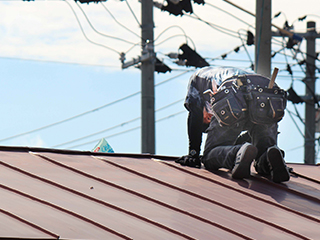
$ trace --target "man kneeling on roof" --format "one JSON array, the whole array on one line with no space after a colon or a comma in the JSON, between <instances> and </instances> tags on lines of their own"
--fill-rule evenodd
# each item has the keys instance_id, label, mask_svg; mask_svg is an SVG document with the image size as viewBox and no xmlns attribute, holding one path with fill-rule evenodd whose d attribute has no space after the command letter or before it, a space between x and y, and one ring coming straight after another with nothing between
<instances>
[{"instance_id":1,"label":"man kneeling on roof","mask_svg":"<svg viewBox=\"0 0 320 240\"><path fill-rule=\"evenodd\" d=\"M286 92L275 84L268 78L258 74L231 67L205 67L195 72L191 77L188 86L188 90L184 105L189 112L188 119L189 154L180 158L176 162L184 166L201 167L201 161L207 170L216 170L220 168L226 168L231 170L232 178L241 179L250 177L251 164L254 160L254 167L258 174L268 177L276 183L288 181L290 176L284 160L284 152L277 147L278 123L283 117L286 104ZM203 131L207 133L204 152L201 158L200 149Z\"/></svg>"}]
</instances>

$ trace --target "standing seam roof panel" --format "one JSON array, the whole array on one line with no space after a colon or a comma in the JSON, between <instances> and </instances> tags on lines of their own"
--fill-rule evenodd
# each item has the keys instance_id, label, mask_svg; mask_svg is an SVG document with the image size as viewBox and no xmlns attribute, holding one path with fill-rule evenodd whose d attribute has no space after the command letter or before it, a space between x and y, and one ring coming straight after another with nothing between
<instances>
[{"instance_id":1,"label":"standing seam roof panel","mask_svg":"<svg viewBox=\"0 0 320 240\"><path fill-rule=\"evenodd\" d=\"M311 211L319 208L319 181L313 176L309 178L305 168L317 173L319 168L310 166L293 168L292 181L282 184L275 184L254 174L250 179L240 180L232 180L228 172L222 170L212 173L202 169L183 167L171 161L152 161L149 156L110 154L92 154L73 151L69 152L35 149L31 149L34 153L27 153L25 149L8 148L0 151L0 169L1 173L0 192L2 196L0 219L9 219L5 212L32 223L55 236L67 237L71 239L82 238L102 239L108 236L112 238L157 239L206 239L214 237L214 239L316 239L319 235L319 210ZM29 236L21 233L23 237L31 236L34 229L30 226ZM26 223L15 223L26 229ZM6 229L0 229L0 236L5 233Z\"/></svg>"}]
</instances>

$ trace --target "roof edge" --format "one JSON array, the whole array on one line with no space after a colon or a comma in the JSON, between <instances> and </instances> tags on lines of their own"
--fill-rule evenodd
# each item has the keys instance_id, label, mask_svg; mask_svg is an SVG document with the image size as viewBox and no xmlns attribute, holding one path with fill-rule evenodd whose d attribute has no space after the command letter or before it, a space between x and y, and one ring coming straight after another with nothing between
<instances>
[{"instance_id":1,"label":"roof edge","mask_svg":"<svg viewBox=\"0 0 320 240\"><path fill-rule=\"evenodd\" d=\"M39 147L17 146L0 146L0 151L21 152L47 152L64 154L68 154L72 155L73 154L84 155L105 156L117 156L139 158L154 158L164 160L168 160L173 161L180 157L170 156L160 155L145 153L140 154L136 153L107 153L99 152L85 151L75 150L59 149L47 148Z\"/></svg>"}]
</instances>

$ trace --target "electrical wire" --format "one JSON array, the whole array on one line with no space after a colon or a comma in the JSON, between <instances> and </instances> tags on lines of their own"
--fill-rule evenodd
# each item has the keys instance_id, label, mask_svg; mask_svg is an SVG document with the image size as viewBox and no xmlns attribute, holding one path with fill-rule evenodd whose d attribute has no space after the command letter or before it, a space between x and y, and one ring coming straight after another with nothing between
<instances>
[{"instance_id":1,"label":"electrical wire","mask_svg":"<svg viewBox=\"0 0 320 240\"><path fill-rule=\"evenodd\" d=\"M297 55L297 53L299 53L303 56L303 60L305 60L305 57L303 55L307 56L315 60L320 61L320 60L317 56L313 56L309 54L306 52L302 51L299 49L292 48L292 50L296 52L295 54ZM279 45L283 47L283 43L282 41L279 43L275 43L273 44ZM319 69L315 64L311 64L311 66L312 66L319 70ZM284 39L283 41L285 41Z\"/></svg>"},{"instance_id":2,"label":"electrical wire","mask_svg":"<svg viewBox=\"0 0 320 240\"><path fill-rule=\"evenodd\" d=\"M298 49L292 49L290 50L295 51L295 53L291 55L289 55L287 54L282 52L281 50L283 50L287 47L285 46L283 46L283 42L281 42L281 47L283 48L278 51L273 53L276 54L280 54L286 57L290 57L296 60L297 63L295 64L290 65L292 66L299 65L301 69L301 70L306 76L306 70L303 69L300 62L306 62L305 57L304 59L303 54L307 55L308 54L304 53ZM300 60L296 57L293 56L298 54L296 53L301 53L303 58L303 60ZM319 66L318 68L315 64L310 64L311 67L316 67L314 68L319 70ZM315 60L320 60L316 58L317 57L312 56ZM288 60L287 63L288 65Z\"/></svg>"},{"instance_id":3,"label":"electrical wire","mask_svg":"<svg viewBox=\"0 0 320 240\"><path fill-rule=\"evenodd\" d=\"M140 42L139 42L137 43L136 43L132 46L126 51L124 53L126 54L134 48L134 47L139 46L140 46Z\"/></svg>"},{"instance_id":4,"label":"electrical wire","mask_svg":"<svg viewBox=\"0 0 320 240\"><path fill-rule=\"evenodd\" d=\"M295 105L294 106L295 110L297 115L300 120L304 125L305 127L306 133L308 136L312 136L309 130L310 129L305 126L305 122L302 119ZM284 51L286 51L286 47L284 45L283 48L282 47L284 53L287 66L289 66L289 65L286 52ZM288 111L290 116L294 122L294 123L298 129L300 133L305 139L305 137L302 133L300 129L298 127L296 123L292 117L290 111ZM310 92L312 93L314 91L311 91L309 86L305 83L306 86L309 87ZM285 42L284 36L283 38L283 42L282 40L283 46ZM291 87L293 84L293 77L291 73L292 78ZM316 97L315 94L316 93L313 93L314 97Z\"/></svg>"},{"instance_id":5,"label":"electrical wire","mask_svg":"<svg viewBox=\"0 0 320 240\"><path fill-rule=\"evenodd\" d=\"M299 119L302 124L305 125L305 122L302 118L299 112L298 111L297 106L296 108L296 104L293 104L296 114L296 115Z\"/></svg>"},{"instance_id":6,"label":"electrical wire","mask_svg":"<svg viewBox=\"0 0 320 240\"><path fill-rule=\"evenodd\" d=\"M240 51L241 47L244 47L244 44L243 44L239 46L238 46L231 50L225 53L220 55L219 57L215 58L205 58L211 61L218 60L218 59L223 60L231 53L234 52L238 53ZM240 60L238 61L242 61L244 60ZM250 61L251 59L249 61L251 62L253 61Z\"/></svg>"},{"instance_id":7,"label":"electrical wire","mask_svg":"<svg viewBox=\"0 0 320 240\"><path fill-rule=\"evenodd\" d=\"M127 2L127 4L128 4L128 3Z\"/></svg>"},{"instance_id":8,"label":"electrical wire","mask_svg":"<svg viewBox=\"0 0 320 240\"><path fill-rule=\"evenodd\" d=\"M130 132L138 129L142 127L140 126L138 126L133 128L117 133L104 137L105 139L109 139L113 137L118 136L122 134ZM159 122L176 116L186 112L185 110L167 116L157 120L154 122ZM72 146L66 149L73 149L78 147L81 146L90 144L95 143L101 139L102 138L91 141L76 145Z\"/></svg>"},{"instance_id":9,"label":"electrical wire","mask_svg":"<svg viewBox=\"0 0 320 240\"><path fill-rule=\"evenodd\" d=\"M293 104L296 114L296 115L304 126L305 126L305 123L301 117L295 104ZM283 46L282 51L284 52L285 56L285 58L287 66L289 66L289 65L286 53L286 48L287 47ZM294 74L290 74L291 78L291 87L293 87L294 77L293 79L293 75ZM283 39L283 44L284 42L284 37ZM309 132L308 128L307 131ZM292 69L291 72L292 73Z\"/></svg>"},{"instance_id":10,"label":"electrical wire","mask_svg":"<svg viewBox=\"0 0 320 240\"><path fill-rule=\"evenodd\" d=\"M103 138L109 138L120 135L126 133L136 130L140 128L141 128L141 126L137 126L137 127L132 128L118 133L110 135L106 137ZM95 143L101 139L97 139L92 141L91 141L76 145L66 148L69 149L73 149L78 147L81 146L93 143Z\"/></svg>"},{"instance_id":11,"label":"electrical wire","mask_svg":"<svg viewBox=\"0 0 320 240\"><path fill-rule=\"evenodd\" d=\"M76 4L79 8L85 17L91 28L98 34L102 36L110 38L121 41L126 43L133 44L135 43L128 41L125 39L120 38L112 36L102 33L97 30L96 29L92 24L87 15L79 4L76 1Z\"/></svg>"},{"instance_id":12,"label":"electrical wire","mask_svg":"<svg viewBox=\"0 0 320 240\"><path fill-rule=\"evenodd\" d=\"M246 10L243 8L239 6L238 6L231 2L227 0L222 0L225 2L243 11L244 12L245 12L254 17L255 17L255 15L247 10Z\"/></svg>"},{"instance_id":13,"label":"electrical wire","mask_svg":"<svg viewBox=\"0 0 320 240\"><path fill-rule=\"evenodd\" d=\"M22 133L12 136L6 138L0 139L0 142L8 140L15 138L32 133L51 127L64 123L71 120L75 119L102 109L110 106L117 103L128 99L141 93L141 91L139 91L119 99L91 110L85 112L69 118L41 127L33 130Z\"/></svg>"},{"instance_id":14,"label":"electrical wire","mask_svg":"<svg viewBox=\"0 0 320 240\"><path fill-rule=\"evenodd\" d=\"M102 67L119 68L119 66L105 65L94 64L80 63L69 62L59 61L48 60L36 59L31 59L16 57L8 57L0 56L1 59L16 60L26 61L39 62L48 63L63 64L76 65L85 66Z\"/></svg>"},{"instance_id":15,"label":"electrical wire","mask_svg":"<svg viewBox=\"0 0 320 240\"><path fill-rule=\"evenodd\" d=\"M280 48L279 50L275 51L273 51L272 56L272 58L276 56L275 55L282 52L284 48L285 47Z\"/></svg>"},{"instance_id":16,"label":"electrical wire","mask_svg":"<svg viewBox=\"0 0 320 240\"><path fill-rule=\"evenodd\" d=\"M136 117L136 118L129 120L119 124L103 130L87 135L83 137L79 138L66 142L53 146L51 147L54 148L60 147L62 146L79 141L105 132L115 129L119 127L122 127L127 124L131 123L140 119L142 118L140 117ZM171 103L156 110L155 112L157 112L161 111L178 103L185 99L183 98Z\"/></svg>"},{"instance_id":17,"label":"electrical wire","mask_svg":"<svg viewBox=\"0 0 320 240\"><path fill-rule=\"evenodd\" d=\"M176 104L182 101L183 100L185 99L183 98L181 99L180 99L167 105L160 108L155 111L158 112L163 110Z\"/></svg>"},{"instance_id":18,"label":"electrical wire","mask_svg":"<svg viewBox=\"0 0 320 240\"><path fill-rule=\"evenodd\" d=\"M292 26L296 21L301 21L305 20L308 16L313 16L319 18L320 18L320 16L315 14L308 14L304 16L296 19L292 22Z\"/></svg>"},{"instance_id":19,"label":"electrical wire","mask_svg":"<svg viewBox=\"0 0 320 240\"><path fill-rule=\"evenodd\" d=\"M129 4L127 0L125 0L126 3L128 7L135 19L139 26L141 27L141 25L136 16Z\"/></svg>"},{"instance_id":20,"label":"electrical wire","mask_svg":"<svg viewBox=\"0 0 320 240\"><path fill-rule=\"evenodd\" d=\"M141 117L137 117L137 118L132 119L128 121L122 123L106 129L90 134L83 137L79 138L69 141L53 146L51 147L54 148L60 147L74 142L75 142L86 139L87 138L103 133L117 128L133 122L138 120L142 118Z\"/></svg>"},{"instance_id":21,"label":"electrical wire","mask_svg":"<svg viewBox=\"0 0 320 240\"><path fill-rule=\"evenodd\" d=\"M11 136L6 138L0 139L0 142L8 140L25 135L32 133L48 128L61 124L74 119L78 118L102 109L108 107L112 105L128 99L137 95L141 93L141 91L138 91L122 98L118 99L114 101L101 106L96 108L82 113L66 119L47 125L39 128L22 133ZM170 81L176 78L181 76L186 73L190 71L191 70L188 70L184 72L172 77L157 84L154 85L157 86L158 86Z\"/></svg>"},{"instance_id":22,"label":"electrical wire","mask_svg":"<svg viewBox=\"0 0 320 240\"><path fill-rule=\"evenodd\" d=\"M240 35L242 37L247 37L248 36L248 32L249 30L240 29L237 31L238 37ZM241 31L244 31L246 33L241 33Z\"/></svg>"},{"instance_id":23,"label":"electrical wire","mask_svg":"<svg viewBox=\"0 0 320 240\"><path fill-rule=\"evenodd\" d=\"M287 20L286 14L280 11L280 12L274 15L271 20L272 20L279 17L280 15L284 16L286 22Z\"/></svg>"},{"instance_id":24,"label":"electrical wire","mask_svg":"<svg viewBox=\"0 0 320 240\"><path fill-rule=\"evenodd\" d=\"M252 67L254 64L248 51L244 41L241 36L239 32L238 31L239 35L240 40L241 38L242 45L244 48L250 61Z\"/></svg>"},{"instance_id":25,"label":"electrical wire","mask_svg":"<svg viewBox=\"0 0 320 240\"><path fill-rule=\"evenodd\" d=\"M236 35L232 35L234 34L227 33L227 31L234 33L238 33L234 31L220 26L206 21L201 19L197 15L193 13L194 16L186 14L183 16L187 16L191 18L196 19L207 24L209 26L216 30L233 37L238 38L238 36ZM224 30L221 30L222 29Z\"/></svg>"},{"instance_id":26,"label":"electrical wire","mask_svg":"<svg viewBox=\"0 0 320 240\"><path fill-rule=\"evenodd\" d=\"M128 31L135 35L139 38L141 38L140 36L130 29L126 27L126 26L122 24L118 21L117 20L112 13L108 10L106 6L101 2L101 4L104 8L110 15L115 21L116 23Z\"/></svg>"},{"instance_id":27,"label":"electrical wire","mask_svg":"<svg viewBox=\"0 0 320 240\"><path fill-rule=\"evenodd\" d=\"M179 34L171 36L156 44L156 46L158 46L167 41L175 37L185 36L181 34ZM195 50L196 50L195 45L191 38L187 37L185 38L190 38L188 39L192 42L194 49Z\"/></svg>"},{"instance_id":28,"label":"electrical wire","mask_svg":"<svg viewBox=\"0 0 320 240\"><path fill-rule=\"evenodd\" d=\"M185 35L186 42L187 44L187 36L185 32L181 27L177 25L172 25L174 26L171 26L162 31L158 36L158 37L155 38L154 41L155 42L160 38L162 34L163 34L170 29L175 27L180 29L183 33L184 37Z\"/></svg>"},{"instance_id":29,"label":"electrical wire","mask_svg":"<svg viewBox=\"0 0 320 240\"><path fill-rule=\"evenodd\" d=\"M116 50L112 48L93 41L88 38L84 31L77 15L73 8L69 2L65 0L63 0L64 2L68 4L72 11L74 15L75 16L80 28L82 32L82 33L88 42L92 43L93 44L98 46L103 47L119 54L120 55L121 53Z\"/></svg>"},{"instance_id":30,"label":"electrical wire","mask_svg":"<svg viewBox=\"0 0 320 240\"><path fill-rule=\"evenodd\" d=\"M163 81L156 84L154 85L157 86L158 86L170 81L187 73L191 71L194 71L192 70L188 70L184 71L184 72L179 74L176 76L175 76Z\"/></svg>"},{"instance_id":31,"label":"electrical wire","mask_svg":"<svg viewBox=\"0 0 320 240\"><path fill-rule=\"evenodd\" d=\"M240 18L239 18L233 14L231 14L231 13L220 8L210 3L206 2L206 5L208 5L225 13L229 15L243 23L248 24L246 25L250 26L252 25L246 22Z\"/></svg>"},{"instance_id":32,"label":"electrical wire","mask_svg":"<svg viewBox=\"0 0 320 240\"><path fill-rule=\"evenodd\" d=\"M289 115L293 122L296 127L303 138L305 138L304 134L302 132L298 126L296 122L292 116L292 112L287 109L286 110L289 114Z\"/></svg>"},{"instance_id":33,"label":"electrical wire","mask_svg":"<svg viewBox=\"0 0 320 240\"><path fill-rule=\"evenodd\" d=\"M318 99L315 93L307 83L306 81L302 81L304 84L305 82L305 85L313 97L314 101L314 104L317 104L318 108L320 108L320 104ZM299 65L302 70L303 71L304 71L301 66L300 63ZM304 74L305 72L305 75L307 75L305 70ZM305 58L304 61L306 62ZM306 104L308 104L307 102Z\"/></svg>"},{"instance_id":34,"label":"electrical wire","mask_svg":"<svg viewBox=\"0 0 320 240\"><path fill-rule=\"evenodd\" d=\"M287 66L289 66L288 59L286 52L286 46L284 46L285 42L283 41L282 40L283 46L282 45L282 50L284 53L285 61ZM292 83L293 81L293 73L292 75L289 71L289 75L290 74L292 78ZM284 41L284 38L283 39Z\"/></svg>"},{"instance_id":35,"label":"electrical wire","mask_svg":"<svg viewBox=\"0 0 320 240\"><path fill-rule=\"evenodd\" d=\"M288 152L296 150L304 147L304 145L300 145L302 146L298 146L287 150L285 151Z\"/></svg>"}]
</instances>

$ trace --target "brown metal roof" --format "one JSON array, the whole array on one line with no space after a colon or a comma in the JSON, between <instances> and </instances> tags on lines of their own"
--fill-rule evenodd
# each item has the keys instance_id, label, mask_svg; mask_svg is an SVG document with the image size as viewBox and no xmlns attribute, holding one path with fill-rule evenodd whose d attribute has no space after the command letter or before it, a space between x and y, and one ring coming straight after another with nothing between
<instances>
[{"instance_id":1,"label":"brown metal roof","mask_svg":"<svg viewBox=\"0 0 320 240\"><path fill-rule=\"evenodd\" d=\"M276 184L253 173L251 179L241 180L232 180L229 172L221 170L212 173L206 170L180 166L174 162L172 157L122 154L107 154L35 148L0 147L0 238L45 239L200 239L320 239L320 187L319 166L289 164L293 169L291 181L281 184Z\"/></svg>"}]
</instances>

